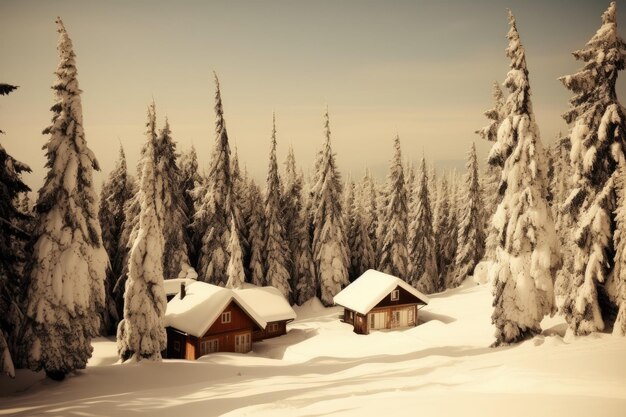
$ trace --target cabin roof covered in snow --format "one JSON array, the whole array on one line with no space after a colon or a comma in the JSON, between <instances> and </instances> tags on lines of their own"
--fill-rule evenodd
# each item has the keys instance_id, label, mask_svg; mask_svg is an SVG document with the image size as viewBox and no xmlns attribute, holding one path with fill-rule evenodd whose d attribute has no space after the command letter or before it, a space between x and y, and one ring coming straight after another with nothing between
<instances>
[{"instance_id":1,"label":"cabin roof covered in snow","mask_svg":"<svg viewBox=\"0 0 626 417\"><path fill-rule=\"evenodd\" d=\"M165 327L172 327L196 337L202 337L214 323L232 300L262 328L266 327L266 320L249 305L245 300L232 290L203 282L197 281L186 286L186 296L181 300L180 293L168 302L164 320Z\"/></svg>"},{"instance_id":2,"label":"cabin roof covered in snow","mask_svg":"<svg viewBox=\"0 0 626 417\"><path fill-rule=\"evenodd\" d=\"M233 290L267 322L287 320L292 320L296 318L296 313L280 291L276 288L270 286L264 287L259 287L250 285L240 289Z\"/></svg>"},{"instance_id":3,"label":"cabin roof covered in snow","mask_svg":"<svg viewBox=\"0 0 626 417\"><path fill-rule=\"evenodd\" d=\"M375 270L368 270L334 297L334 303L362 314L366 314L397 287L402 288L426 304L430 301L428 297L401 279Z\"/></svg>"}]
</instances>

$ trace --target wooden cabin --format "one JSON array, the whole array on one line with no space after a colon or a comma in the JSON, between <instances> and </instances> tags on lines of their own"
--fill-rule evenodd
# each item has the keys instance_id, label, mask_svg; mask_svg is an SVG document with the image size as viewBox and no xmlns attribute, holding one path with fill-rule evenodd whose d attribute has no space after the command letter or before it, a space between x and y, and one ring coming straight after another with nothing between
<instances>
[{"instance_id":1,"label":"wooden cabin","mask_svg":"<svg viewBox=\"0 0 626 417\"><path fill-rule=\"evenodd\" d=\"M252 285L248 285L241 289L234 290L247 304L266 321L267 325L265 329L261 329L253 333L253 341L259 341L265 339L281 336L286 334L287 323L293 321L296 317L296 313L290 305L288 301L278 289L270 286L264 287L259 287Z\"/></svg>"},{"instance_id":2,"label":"wooden cabin","mask_svg":"<svg viewBox=\"0 0 626 417\"><path fill-rule=\"evenodd\" d=\"M254 332L264 331L268 323L240 297L232 290L201 282L192 282L168 302L167 310L164 318L167 332L167 358L190 359L194 360L206 354L216 352L229 352L246 353L250 351Z\"/></svg>"},{"instance_id":3,"label":"wooden cabin","mask_svg":"<svg viewBox=\"0 0 626 417\"><path fill-rule=\"evenodd\" d=\"M418 324L418 313L420 307L428 304L429 298L401 279L375 270L368 270L334 297L334 304L344 307L342 318L343 321L353 326L355 332L359 334L369 334L371 330L394 329L413 327Z\"/></svg>"}]
</instances>

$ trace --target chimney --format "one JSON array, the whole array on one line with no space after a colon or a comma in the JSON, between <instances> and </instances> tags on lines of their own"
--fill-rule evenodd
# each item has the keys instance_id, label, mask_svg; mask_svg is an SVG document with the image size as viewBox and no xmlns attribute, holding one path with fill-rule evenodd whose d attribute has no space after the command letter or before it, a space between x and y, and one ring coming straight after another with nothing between
<instances>
[{"instance_id":1,"label":"chimney","mask_svg":"<svg viewBox=\"0 0 626 417\"><path fill-rule=\"evenodd\" d=\"M185 283L183 282L181 282L180 293L180 299L182 300L186 295L186 290Z\"/></svg>"}]
</instances>

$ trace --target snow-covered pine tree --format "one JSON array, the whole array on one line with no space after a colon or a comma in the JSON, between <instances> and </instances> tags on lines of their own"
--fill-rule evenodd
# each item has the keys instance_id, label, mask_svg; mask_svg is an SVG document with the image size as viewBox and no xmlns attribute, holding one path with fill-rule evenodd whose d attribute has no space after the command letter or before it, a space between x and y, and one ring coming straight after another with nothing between
<instances>
[{"instance_id":1,"label":"snow-covered pine tree","mask_svg":"<svg viewBox=\"0 0 626 417\"><path fill-rule=\"evenodd\" d=\"M362 194L363 200L363 206L365 214L365 219L369 236L374 252L375 265L378 258L377 253L377 239L378 217L378 196L376 182L368 168L366 172Z\"/></svg>"},{"instance_id":2,"label":"snow-covered pine tree","mask_svg":"<svg viewBox=\"0 0 626 417\"><path fill-rule=\"evenodd\" d=\"M123 148L120 144L119 157L115 166L104 183L101 191L100 204L98 216L102 230L102 240L110 260L105 283L105 301L104 308L101 314L101 335L114 335L120 318L117 308L113 289L119 276L122 272L121 261L127 252L119 253L122 230L125 219L124 208L127 202L132 196L129 185L126 160Z\"/></svg>"},{"instance_id":3,"label":"snow-covered pine tree","mask_svg":"<svg viewBox=\"0 0 626 417\"><path fill-rule=\"evenodd\" d=\"M357 278L369 269L373 269L376 264L375 252L370 239L368 231L368 224L361 198L354 198L348 235L348 240L350 248L350 263L349 276L352 281Z\"/></svg>"},{"instance_id":4,"label":"snow-covered pine tree","mask_svg":"<svg viewBox=\"0 0 626 417\"><path fill-rule=\"evenodd\" d=\"M605 284L612 275L614 264L612 257L616 201L615 178L624 162L625 128L624 110L617 98L615 87L619 71L624 69L626 45L617 32L616 3L612 2L602 17L602 26L583 48L572 53L576 59L584 62L583 68L577 73L559 78L567 88L575 94L570 100L570 108L563 116L567 123L574 124L569 133L572 149L570 155L573 172L573 189L563 206L577 226L573 236L575 265L569 293L565 298L562 310L572 331L579 336L604 329L612 308L606 289L618 286Z\"/></svg>"},{"instance_id":5,"label":"snow-covered pine tree","mask_svg":"<svg viewBox=\"0 0 626 417\"><path fill-rule=\"evenodd\" d=\"M428 176L429 179L428 184L428 191L429 199L431 207L430 207L432 218L433 225L435 224L437 216L437 203L439 200L439 189L438 185L439 181L436 168L434 163L430 163L428 171L429 171ZM416 191L416 195L419 188L419 184L417 184Z\"/></svg>"},{"instance_id":6,"label":"snow-covered pine tree","mask_svg":"<svg viewBox=\"0 0 626 417\"><path fill-rule=\"evenodd\" d=\"M22 326L23 320L23 313L21 309L21 303L22 291L25 285L21 264L26 260L15 249L16 245L22 248L29 237L29 233L15 224L25 221L30 218L29 211L25 211L17 206L20 194L26 195L31 189L22 180L22 173L31 171L27 165L15 159L7 153L0 143L0 290L0 372L14 377L18 342L16 337ZM0 84L0 94L4 95L9 93L18 87L7 84Z\"/></svg>"},{"instance_id":7,"label":"snow-covered pine tree","mask_svg":"<svg viewBox=\"0 0 626 417\"><path fill-rule=\"evenodd\" d=\"M484 204L484 210L486 239L484 259L494 261L497 244L497 232L492 222L493 217L501 198L500 192L501 170L498 165L487 164L484 171L482 189ZM494 107L484 112L484 115L489 119L489 123L484 127L475 132L482 138L490 142L495 142L497 138L498 129L504 119L507 115L505 106L504 95L498 82L494 81L493 86L493 93Z\"/></svg>"},{"instance_id":8,"label":"snow-covered pine tree","mask_svg":"<svg viewBox=\"0 0 626 417\"><path fill-rule=\"evenodd\" d=\"M285 298L290 299L291 293L289 270L289 261L290 257L288 244L285 237L285 231L283 227L283 222L281 206L281 188L276 155L276 138L275 117L273 117L269 163L266 187L265 204L265 244L264 253L265 267L269 284L281 291Z\"/></svg>"},{"instance_id":9,"label":"snow-covered pine tree","mask_svg":"<svg viewBox=\"0 0 626 417\"><path fill-rule=\"evenodd\" d=\"M202 183L202 178L199 173L198 168L197 154L194 145L188 151L181 154L179 161L181 176L181 188L183 195L184 209L188 224L184 231L188 239L189 259L190 263L194 268L197 266L198 254L200 247L200 242L193 239L193 234L190 225L192 221L196 199L193 190Z\"/></svg>"},{"instance_id":10,"label":"snow-covered pine tree","mask_svg":"<svg viewBox=\"0 0 626 417\"><path fill-rule=\"evenodd\" d=\"M352 254L352 250L350 238L350 228L353 212L352 213L354 201L356 197L356 183L350 178L348 178L343 191L344 197L342 204L343 221L346 229L347 256L350 261ZM348 267L348 275L350 283L351 282L358 277L351 276L351 269L349 264Z\"/></svg>"},{"instance_id":11,"label":"snow-covered pine tree","mask_svg":"<svg viewBox=\"0 0 626 417\"><path fill-rule=\"evenodd\" d=\"M178 156L175 145L167 116L164 125L158 134L155 151L158 159L157 176L163 179L162 193L161 200L164 206L164 215L167 220L163 225L164 247L163 259L164 267L163 272L166 279L178 277L181 272L185 273L189 267L189 261L187 245L189 239L186 233L188 221L185 211L186 207L181 185L182 176L176 160Z\"/></svg>"},{"instance_id":12,"label":"snow-covered pine tree","mask_svg":"<svg viewBox=\"0 0 626 417\"><path fill-rule=\"evenodd\" d=\"M460 208L460 221L457 234L457 250L454 265L455 271L453 280L449 283L448 288L458 287L463 282L467 276L472 275L475 267L482 258L484 253L485 238L484 229L484 219L478 169L478 163L475 145L473 142L472 146L468 155L467 170L464 187L465 191Z\"/></svg>"},{"instance_id":13,"label":"snow-covered pine tree","mask_svg":"<svg viewBox=\"0 0 626 417\"><path fill-rule=\"evenodd\" d=\"M216 92L215 97L216 127L216 138L206 185L199 193L201 200L194 216L194 222L193 226L196 236L201 236L202 244L198 264L198 279L212 284L224 286L228 278L227 270L229 254L228 249L230 238L230 221L232 214L232 186L229 142L224 117L219 81L215 73Z\"/></svg>"},{"instance_id":14,"label":"snow-covered pine tree","mask_svg":"<svg viewBox=\"0 0 626 417\"><path fill-rule=\"evenodd\" d=\"M248 195L248 186L247 181L242 176L240 168L237 148L235 147L231 160L231 165L232 197L232 211L235 221L235 226L237 230L239 242L242 254L242 260L249 259L248 229L245 219L249 216ZM244 263L244 275L245 273L245 261Z\"/></svg>"},{"instance_id":15,"label":"snow-covered pine tree","mask_svg":"<svg viewBox=\"0 0 626 417\"><path fill-rule=\"evenodd\" d=\"M453 265L455 252L456 242L453 207L451 200L454 194L450 189L447 178L444 174L441 179L439 190L439 200L436 206L438 214L433 229L434 229L438 277L436 290L440 291L445 289L449 274L453 272Z\"/></svg>"},{"instance_id":16,"label":"snow-covered pine tree","mask_svg":"<svg viewBox=\"0 0 626 417\"><path fill-rule=\"evenodd\" d=\"M570 292L570 288L575 271L574 272L576 246L573 240L573 232L578 227L574 224L574 220L563 207L572 188L572 182L573 172L570 162L571 143L568 137L558 138L551 148L553 165L550 186L552 193L552 199L551 206L557 233L561 246L562 266L557 272L555 283L555 301L557 308L561 310Z\"/></svg>"},{"instance_id":17,"label":"snow-covered pine tree","mask_svg":"<svg viewBox=\"0 0 626 417\"><path fill-rule=\"evenodd\" d=\"M397 134L394 140L394 155L387 180L387 189L388 201L385 210L386 215L384 219L385 229L378 266L378 270L398 277L404 280L409 280L408 273L408 199L403 168L399 136Z\"/></svg>"},{"instance_id":18,"label":"snow-covered pine tree","mask_svg":"<svg viewBox=\"0 0 626 417\"><path fill-rule=\"evenodd\" d=\"M292 262L289 263L290 286L292 291L290 300L292 304L297 303L298 295L298 290L297 292L299 277L298 269L304 271L307 267L303 265L298 266L298 261L301 257L300 250L304 249L301 240L305 239L310 242L309 238L304 236L307 231L304 221L300 218L303 206L302 199L302 178L297 172L295 156L293 149L294 148L290 146L285 163L285 187L282 197L281 205L283 213L283 219L285 234ZM310 247L308 250L310 261Z\"/></svg>"},{"instance_id":19,"label":"snow-covered pine tree","mask_svg":"<svg viewBox=\"0 0 626 417\"><path fill-rule=\"evenodd\" d=\"M134 241L133 230L135 230L139 219L140 206L138 198L138 194L139 188L135 177L128 175L127 179L130 198L124 203L124 219L121 230L116 258L110 261L113 263L112 269L121 271L118 276L113 288L113 292L118 318L123 317L125 284L127 279L130 251ZM137 173L140 177L141 162L146 149L142 149L142 155L137 167Z\"/></svg>"},{"instance_id":20,"label":"snow-covered pine tree","mask_svg":"<svg viewBox=\"0 0 626 417\"><path fill-rule=\"evenodd\" d=\"M511 60L509 72L504 83L510 92L506 105L510 112L499 127L497 139L489 154L489 162L502 166L503 197L494 216L494 225L498 232L499 245L496 252L496 262L490 272L493 276L494 294L492 320L496 328L496 345L518 342L540 332L540 323L544 316L554 312L554 296L553 289L554 275L559 265L558 243L550 209L546 200L547 188L545 155L533 114L524 48L521 44L514 17L509 10L510 29L507 35L510 44L505 53Z\"/></svg>"},{"instance_id":21,"label":"snow-covered pine tree","mask_svg":"<svg viewBox=\"0 0 626 417\"><path fill-rule=\"evenodd\" d=\"M317 284L311 244L311 239L307 224L307 219L306 206L303 204L298 215L295 230L298 237L299 246L293 256L295 268L295 301L299 306L316 296L318 286Z\"/></svg>"},{"instance_id":22,"label":"snow-covered pine tree","mask_svg":"<svg viewBox=\"0 0 626 417\"><path fill-rule=\"evenodd\" d=\"M92 353L91 338L98 335L99 325L98 313L104 306L104 284L108 259L101 237L101 230L97 215L98 209L97 195L92 182L93 170L100 170L96 158L87 145L83 129L82 108L75 59L71 41L61 20L57 17L59 64L55 73L57 80L53 85L56 101L51 109L53 113L52 124L42 132L50 137L45 145L48 171L44 184L40 190L35 208L37 223L33 236L33 251L27 270L30 280L27 295L27 331L25 343L28 347L29 365L34 370L44 369L50 378L60 381L68 373L85 367Z\"/></svg>"},{"instance_id":23,"label":"snow-covered pine tree","mask_svg":"<svg viewBox=\"0 0 626 417\"><path fill-rule=\"evenodd\" d=\"M414 287L423 292L428 293L433 293L437 290L438 276L435 239L433 229L431 207L428 188L428 175L425 158L422 158L420 167L419 184L416 188L417 195L413 200L413 207L411 207L411 214L412 220L409 229L410 282Z\"/></svg>"},{"instance_id":24,"label":"snow-covered pine tree","mask_svg":"<svg viewBox=\"0 0 626 417\"><path fill-rule=\"evenodd\" d=\"M239 237L239 233L234 216L231 220L231 229L229 246L230 258L229 257L228 274L229 277L225 287L235 289L242 288L245 281L245 277L243 261L243 253Z\"/></svg>"},{"instance_id":25,"label":"snow-covered pine tree","mask_svg":"<svg viewBox=\"0 0 626 417\"><path fill-rule=\"evenodd\" d=\"M163 232L165 221L165 205L162 199L166 194L163 189L168 187L159 166L162 162L158 147L159 143L156 132L156 119L154 102L148 107L147 138L140 164L141 168L139 189L137 199L140 205L139 219L132 234L133 242L130 252L128 272L128 277L125 286L123 319L119 323L117 333L117 345L118 355L122 361L161 360L161 351L166 348L166 335L163 320L167 304L164 288L163 260L165 241Z\"/></svg>"},{"instance_id":26,"label":"snow-covered pine tree","mask_svg":"<svg viewBox=\"0 0 626 417\"><path fill-rule=\"evenodd\" d=\"M249 237L250 257L248 265L249 275L250 273L249 281L255 285L259 286L263 286L267 284L264 267L263 256L265 245L263 232L265 223L263 199L259 186L252 179L249 184L249 200L251 209L250 216L247 221L249 233Z\"/></svg>"},{"instance_id":27,"label":"snow-covered pine tree","mask_svg":"<svg viewBox=\"0 0 626 417\"><path fill-rule=\"evenodd\" d=\"M325 142L316 177L317 183L312 187L315 191L314 200L317 204L314 208L314 226L313 249L314 259L321 289L321 302L328 307L333 304L333 298L348 282L348 269L349 261L347 251L347 245L346 228L343 222L341 202L342 186L340 174L336 166L335 158L331 146L328 110L324 114Z\"/></svg>"}]
</instances>

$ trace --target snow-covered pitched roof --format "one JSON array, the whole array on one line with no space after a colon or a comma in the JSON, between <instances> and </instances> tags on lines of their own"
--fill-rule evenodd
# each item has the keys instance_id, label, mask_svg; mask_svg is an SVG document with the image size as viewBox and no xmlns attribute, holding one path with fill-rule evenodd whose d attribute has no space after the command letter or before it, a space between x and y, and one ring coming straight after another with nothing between
<instances>
[{"instance_id":1,"label":"snow-covered pitched roof","mask_svg":"<svg viewBox=\"0 0 626 417\"><path fill-rule=\"evenodd\" d=\"M231 301L235 301L263 330L267 323L245 300L232 290L203 282L197 281L186 286L186 295L181 301L179 293L169 301L164 319L165 326L173 327L188 334L198 337L202 337L214 323Z\"/></svg>"},{"instance_id":2,"label":"snow-covered pitched roof","mask_svg":"<svg viewBox=\"0 0 626 417\"><path fill-rule=\"evenodd\" d=\"M296 313L280 291L276 288L269 286L265 287L247 286L243 289L235 289L234 291L249 305L267 322L287 320L292 320L296 318Z\"/></svg>"},{"instance_id":3,"label":"snow-covered pitched roof","mask_svg":"<svg viewBox=\"0 0 626 417\"><path fill-rule=\"evenodd\" d=\"M428 297L420 292L404 281L394 276L370 269L365 272L357 279L345 288L334 297L334 303L362 314L366 314L397 287L401 287L408 292L426 304L430 301Z\"/></svg>"},{"instance_id":4,"label":"snow-covered pitched roof","mask_svg":"<svg viewBox=\"0 0 626 417\"><path fill-rule=\"evenodd\" d=\"M181 284L184 283L186 287L197 280L186 278L175 278L173 279L164 279L164 288L166 295L174 295L180 293Z\"/></svg>"}]
</instances>

